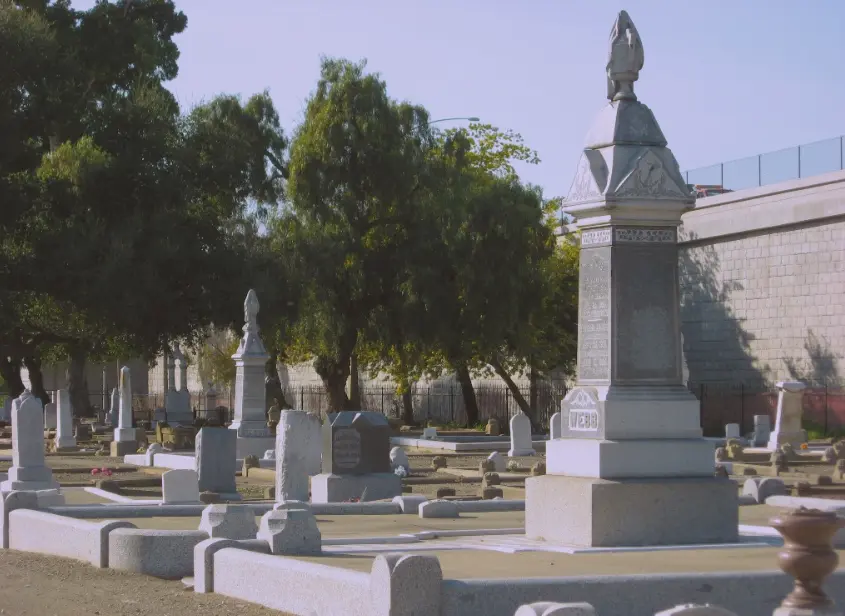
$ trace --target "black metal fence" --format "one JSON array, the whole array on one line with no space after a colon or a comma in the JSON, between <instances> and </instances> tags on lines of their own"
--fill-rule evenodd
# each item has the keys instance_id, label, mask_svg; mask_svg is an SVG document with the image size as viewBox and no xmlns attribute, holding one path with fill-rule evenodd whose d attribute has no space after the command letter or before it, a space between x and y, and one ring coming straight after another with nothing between
<instances>
[{"instance_id":1,"label":"black metal fence","mask_svg":"<svg viewBox=\"0 0 845 616\"><path fill-rule=\"evenodd\" d=\"M706 436L723 436L725 424L739 423L743 434L752 431L754 415L768 415L774 423L777 404L777 387L769 384L717 383L689 384L689 389L701 402L701 425ZM845 435L845 383L837 382L829 384L809 385L803 394L804 422L819 435ZM455 384L416 385L411 392L415 422L433 421L442 424L466 425L466 410L460 386ZM511 391L504 385L483 383L475 385L475 393L481 423L496 417L503 425L520 409ZM234 391L224 391L212 397L202 392L191 392L191 405L197 417L212 423L231 421L234 407ZM368 385L361 388L362 408L398 418L403 416L402 398L393 387ZM287 402L296 408L322 413L328 409L328 395L320 384L289 384L283 388ZM558 411L568 388L563 381L539 381L537 388L538 421L547 430L551 415ZM133 395L133 413L135 421L153 421L156 410L165 407L165 393ZM93 406L98 414L102 414L103 392L89 392ZM518 388L524 399L529 400L529 387L525 385ZM0 391L0 405L4 403L5 394ZM106 408L111 404L106 397Z\"/></svg>"},{"instance_id":2,"label":"black metal fence","mask_svg":"<svg viewBox=\"0 0 845 616\"><path fill-rule=\"evenodd\" d=\"M724 426L729 423L736 423L740 425L742 435L753 431L753 419L755 415L769 415L773 426L777 407L778 389L772 384L716 383L690 384L690 389L701 402L701 424L706 436L724 436ZM817 435L839 435L845 433L845 384L838 382L827 384L810 384L804 392L803 399L803 419L805 427L809 426Z\"/></svg>"}]
</instances>

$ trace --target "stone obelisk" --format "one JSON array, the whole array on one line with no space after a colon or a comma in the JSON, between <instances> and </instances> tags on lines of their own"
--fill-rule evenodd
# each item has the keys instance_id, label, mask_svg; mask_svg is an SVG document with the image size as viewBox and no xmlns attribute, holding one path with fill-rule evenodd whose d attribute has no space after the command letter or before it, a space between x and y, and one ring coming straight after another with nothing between
<instances>
[{"instance_id":1,"label":"stone obelisk","mask_svg":"<svg viewBox=\"0 0 845 616\"><path fill-rule=\"evenodd\" d=\"M255 290L249 290L244 303L245 324L243 328L244 333L236 353L232 356L236 365L235 400L234 418L229 428L237 431L237 457L242 458L248 455L261 456L266 450L275 448L275 439L267 424L266 412L265 365L269 356L258 334L257 314L260 308Z\"/></svg>"},{"instance_id":2,"label":"stone obelisk","mask_svg":"<svg viewBox=\"0 0 845 616\"><path fill-rule=\"evenodd\" d=\"M679 309L677 230L682 213L692 208L695 202L651 110L637 100L633 86L644 63L642 42L628 14L622 10L612 28L607 69L609 101L591 128L564 211L576 218L581 234L577 387L570 391L561 404L561 437L547 443L547 475L526 481L526 536L574 546L637 546L733 542L738 540L738 502L735 482L714 477L714 447L702 438L698 401L683 385Z\"/></svg>"}]
</instances>

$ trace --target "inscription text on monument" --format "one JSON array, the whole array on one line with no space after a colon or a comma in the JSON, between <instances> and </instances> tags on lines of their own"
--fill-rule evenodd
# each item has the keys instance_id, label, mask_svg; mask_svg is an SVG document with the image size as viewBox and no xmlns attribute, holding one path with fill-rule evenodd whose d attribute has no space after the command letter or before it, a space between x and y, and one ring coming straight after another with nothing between
<instances>
[{"instance_id":1,"label":"inscription text on monument","mask_svg":"<svg viewBox=\"0 0 845 616\"><path fill-rule=\"evenodd\" d=\"M610 247L598 247L582 250L581 259L579 313L578 362L578 372L579 380L610 380L610 350L609 345L610 325Z\"/></svg>"}]
</instances>

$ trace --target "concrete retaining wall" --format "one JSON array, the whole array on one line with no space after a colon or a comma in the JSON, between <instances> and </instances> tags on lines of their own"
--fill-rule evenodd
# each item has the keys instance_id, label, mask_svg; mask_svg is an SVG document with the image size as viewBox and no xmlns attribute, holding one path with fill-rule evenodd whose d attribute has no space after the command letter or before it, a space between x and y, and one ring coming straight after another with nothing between
<instances>
[{"instance_id":1,"label":"concrete retaining wall","mask_svg":"<svg viewBox=\"0 0 845 616\"><path fill-rule=\"evenodd\" d=\"M18 509L9 513L9 549L45 554L85 561L102 568L109 567L109 534L117 529L135 529L133 524L123 521L88 522L36 510Z\"/></svg>"},{"instance_id":2,"label":"concrete retaining wall","mask_svg":"<svg viewBox=\"0 0 845 616\"><path fill-rule=\"evenodd\" d=\"M175 579L193 575L194 555L194 547L202 541L208 538L208 533L201 531L175 530L157 530L126 528L120 528L109 533L109 568L125 570L168 579Z\"/></svg>"},{"instance_id":3,"label":"concrete retaining wall","mask_svg":"<svg viewBox=\"0 0 845 616\"><path fill-rule=\"evenodd\" d=\"M549 578L541 580L447 580L443 582L441 616L512 616L521 605L539 601L551 601L564 603L587 602L594 606L597 614L612 614L616 616L649 616L677 605L692 603L707 603L714 604L745 616L769 616L792 589L793 579L779 571L755 573L739 572L734 573L587 577L579 578ZM828 579L826 590L839 606L845 601L845 571L840 570Z\"/></svg>"},{"instance_id":4,"label":"concrete retaining wall","mask_svg":"<svg viewBox=\"0 0 845 616\"><path fill-rule=\"evenodd\" d=\"M322 616L370 616L374 614L370 605L370 574L305 562L295 559L250 552L242 549L226 548L214 554L213 588L215 593L252 602L274 609L295 614L318 614Z\"/></svg>"}]
</instances>

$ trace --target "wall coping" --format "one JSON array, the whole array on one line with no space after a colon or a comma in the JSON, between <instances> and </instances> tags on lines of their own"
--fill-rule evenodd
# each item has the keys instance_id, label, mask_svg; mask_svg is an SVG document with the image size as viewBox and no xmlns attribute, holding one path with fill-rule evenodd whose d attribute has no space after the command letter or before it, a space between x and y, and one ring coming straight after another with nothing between
<instances>
[{"instance_id":1,"label":"wall coping","mask_svg":"<svg viewBox=\"0 0 845 616\"><path fill-rule=\"evenodd\" d=\"M845 216L845 170L814 176L698 199L694 209L683 215L679 236L679 245L735 235L754 233L782 227L805 224Z\"/></svg>"}]
</instances>

